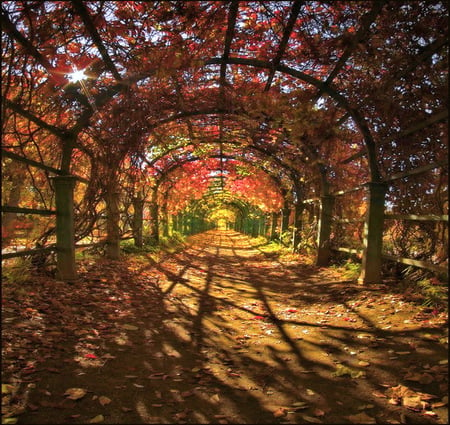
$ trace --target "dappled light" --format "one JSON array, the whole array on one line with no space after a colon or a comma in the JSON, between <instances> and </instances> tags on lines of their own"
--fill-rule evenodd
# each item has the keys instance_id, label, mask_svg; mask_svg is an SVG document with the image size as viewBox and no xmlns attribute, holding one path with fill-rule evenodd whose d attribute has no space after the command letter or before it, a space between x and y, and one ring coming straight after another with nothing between
<instances>
[{"instance_id":1,"label":"dappled light","mask_svg":"<svg viewBox=\"0 0 450 425\"><path fill-rule=\"evenodd\" d=\"M56 423L73 414L72 420L86 422L102 414L106 423L229 423L273 423L281 420L296 423L313 418L324 423L357 423L361 416L386 423L397 420L403 415L421 423L428 423L422 412L432 412L444 422L446 377L445 315L434 313L424 314L415 302L387 285L366 288L343 279L343 270L294 265L289 257L267 258L259 242L232 231L211 231L191 238L188 247L171 254L163 254L164 261L155 261L154 255L129 256L120 262L82 260L82 286L69 294L61 283L53 282L23 298L25 305L33 305L43 313L39 317L39 334L33 331L35 362L22 369L21 378L11 384L19 394L31 385L39 391L32 391L27 401L30 408L19 416L24 423ZM12 349L26 349L28 337L21 332L35 329L37 317L19 319L21 307L9 292L7 322L17 325L6 332L6 369L16 369ZM404 401L416 396L418 405L412 410L404 410ZM410 395L395 392L400 383L404 384Z\"/></svg>"},{"instance_id":2,"label":"dappled light","mask_svg":"<svg viewBox=\"0 0 450 425\"><path fill-rule=\"evenodd\" d=\"M2 424L31 423L447 423L448 311L448 3L441 0L425 1L105 1L2 1L2 331Z\"/></svg>"}]
</instances>

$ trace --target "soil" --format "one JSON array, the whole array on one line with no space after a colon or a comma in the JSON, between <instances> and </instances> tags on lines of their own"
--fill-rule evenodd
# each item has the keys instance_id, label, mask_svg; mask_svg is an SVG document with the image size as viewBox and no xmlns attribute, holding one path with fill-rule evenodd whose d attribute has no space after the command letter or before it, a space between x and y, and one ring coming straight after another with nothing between
<instances>
[{"instance_id":1,"label":"soil","mask_svg":"<svg viewBox=\"0 0 450 425\"><path fill-rule=\"evenodd\" d=\"M38 273L20 287L6 281L3 291L3 362L2 367L3 423L38 424L135 424L176 423L263 424L304 423L345 424L448 423L448 338L447 313L425 308L386 282L364 286L348 280L339 268L320 268L294 258L265 254L249 237L230 231L211 231L191 238L184 250L162 255L157 261L150 255L124 255L120 261L87 258L79 262L79 280L68 284Z\"/></svg>"}]
</instances>

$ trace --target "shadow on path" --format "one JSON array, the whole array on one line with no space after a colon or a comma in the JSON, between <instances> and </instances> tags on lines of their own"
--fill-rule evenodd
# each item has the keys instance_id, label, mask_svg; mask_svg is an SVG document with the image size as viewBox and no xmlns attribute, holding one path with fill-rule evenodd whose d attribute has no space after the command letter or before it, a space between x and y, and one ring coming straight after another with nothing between
<instances>
[{"instance_id":1,"label":"shadow on path","mask_svg":"<svg viewBox=\"0 0 450 425\"><path fill-rule=\"evenodd\" d=\"M405 420L417 423L446 423L446 405L432 408L432 402L440 404L447 393L447 341L445 324L434 322L429 316L425 322L419 309L385 286L363 287L344 280L335 271L300 264L286 265L266 258L246 236L234 232L212 231L192 238L187 249L156 262L149 256L125 258L122 262L101 261L86 263L80 282L71 287L61 282L46 286L34 299L36 314L24 325L23 318L8 321L6 363L12 373L5 372L5 379L13 379L20 395L27 398L19 423L88 423L96 418L104 423L398 423ZM430 394L427 402L413 409L401 405L402 399L391 395L390 391L401 384L415 394ZM77 401L63 395L68 388L82 388L88 392ZM33 333L33 342L15 346L14 338L24 338L25 331ZM27 358L34 358L33 368L26 370ZM21 351L25 363L18 368L17 359Z\"/></svg>"}]
</instances>

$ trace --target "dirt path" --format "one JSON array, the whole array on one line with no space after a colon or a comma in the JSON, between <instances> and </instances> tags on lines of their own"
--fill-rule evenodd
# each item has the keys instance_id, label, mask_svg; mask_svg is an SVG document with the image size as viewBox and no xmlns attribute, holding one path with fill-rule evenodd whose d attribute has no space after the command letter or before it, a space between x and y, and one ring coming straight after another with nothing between
<instances>
[{"instance_id":1,"label":"dirt path","mask_svg":"<svg viewBox=\"0 0 450 425\"><path fill-rule=\"evenodd\" d=\"M40 276L21 291L6 287L3 296L3 373L4 411L12 417L2 419L25 424L98 423L118 424L163 423L447 423L448 367L448 336L446 318L428 313L382 285L362 287L342 279L337 271L267 258L248 238L237 233L215 231L192 238L190 247L179 253L168 255L158 264L148 256L127 258L120 262L86 260L81 266L79 282L71 285Z\"/></svg>"}]
</instances>

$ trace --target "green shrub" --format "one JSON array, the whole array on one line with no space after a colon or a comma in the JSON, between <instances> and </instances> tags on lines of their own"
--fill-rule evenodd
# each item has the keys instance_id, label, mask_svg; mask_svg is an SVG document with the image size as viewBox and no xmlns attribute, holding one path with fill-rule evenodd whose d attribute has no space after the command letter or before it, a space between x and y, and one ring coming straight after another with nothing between
<instances>
[{"instance_id":1,"label":"green shrub","mask_svg":"<svg viewBox=\"0 0 450 425\"><path fill-rule=\"evenodd\" d=\"M435 278L427 278L417 282L417 286L423 298L422 306L431 307L437 308L441 306L446 305L448 300L448 287Z\"/></svg>"},{"instance_id":2,"label":"green shrub","mask_svg":"<svg viewBox=\"0 0 450 425\"><path fill-rule=\"evenodd\" d=\"M20 257L16 258L13 258L10 263L4 266L2 270L2 280L5 278L8 283L15 284L23 284L29 282L31 278L31 267L32 269L31 259L27 257Z\"/></svg>"},{"instance_id":3,"label":"green shrub","mask_svg":"<svg viewBox=\"0 0 450 425\"><path fill-rule=\"evenodd\" d=\"M340 263L332 265L330 267L342 273L344 279L352 280L356 280L360 276L361 268L361 264L350 259L347 259L344 263Z\"/></svg>"},{"instance_id":4,"label":"green shrub","mask_svg":"<svg viewBox=\"0 0 450 425\"><path fill-rule=\"evenodd\" d=\"M154 245L149 245L145 244L141 247L136 246L132 240L127 240L120 243L120 247L122 251L123 252L127 254L139 254L152 253L157 251L157 247Z\"/></svg>"}]
</instances>

